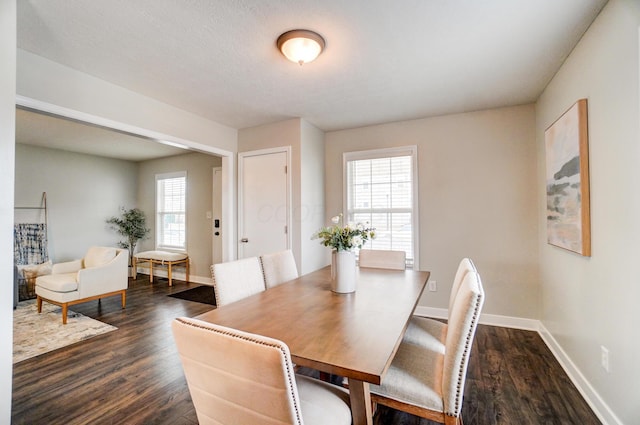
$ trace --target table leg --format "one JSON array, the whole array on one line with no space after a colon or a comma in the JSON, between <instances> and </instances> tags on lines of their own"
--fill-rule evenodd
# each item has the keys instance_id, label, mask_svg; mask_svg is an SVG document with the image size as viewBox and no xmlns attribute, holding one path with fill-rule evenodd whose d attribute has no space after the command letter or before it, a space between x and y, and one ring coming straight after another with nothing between
<instances>
[{"instance_id":1,"label":"table leg","mask_svg":"<svg viewBox=\"0 0 640 425\"><path fill-rule=\"evenodd\" d=\"M132 258L132 262L133 274L134 280L137 280L137 260L135 256Z\"/></svg>"},{"instance_id":2,"label":"table leg","mask_svg":"<svg viewBox=\"0 0 640 425\"><path fill-rule=\"evenodd\" d=\"M348 380L352 415L353 421L353 425L373 425L373 420L371 398L369 388L369 383L350 378Z\"/></svg>"},{"instance_id":3,"label":"table leg","mask_svg":"<svg viewBox=\"0 0 640 425\"><path fill-rule=\"evenodd\" d=\"M150 262L150 282L152 285L153 281L153 260L148 261Z\"/></svg>"},{"instance_id":4,"label":"table leg","mask_svg":"<svg viewBox=\"0 0 640 425\"><path fill-rule=\"evenodd\" d=\"M172 262L168 262L168 280L169 286L172 286Z\"/></svg>"}]
</instances>

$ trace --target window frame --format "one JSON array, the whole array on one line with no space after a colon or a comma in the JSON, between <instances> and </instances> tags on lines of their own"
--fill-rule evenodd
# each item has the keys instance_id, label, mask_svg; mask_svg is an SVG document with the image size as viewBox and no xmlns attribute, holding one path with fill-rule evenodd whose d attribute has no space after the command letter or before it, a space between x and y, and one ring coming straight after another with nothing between
<instances>
[{"instance_id":1,"label":"window frame","mask_svg":"<svg viewBox=\"0 0 640 425\"><path fill-rule=\"evenodd\" d=\"M157 250L161 250L181 252L187 252L187 246L188 223L187 216L187 182L187 171L178 171L174 172L155 174L155 223L156 227L155 232L155 245ZM184 190L184 208L183 212L184 216L184 246L168 245L162 244L161 231L163 230L161 216L164 212L159 211L159 182L163 180L173 179L175 178L184 178L185 187Z\"/></svg>"},{"instance_id":2,"label":"window frame","mask_svg":"<svg viewBox=\"0 0 640 425\"><path fill-rule=\"evenodd\" d=\"M418 178L417 155L417 145L407 146L377 149L347 152L343 152L343 202L342 211L345 218L349 217L348 199L349 187L349 180L348 165L349 161L366 160L404 156L411 156L412 199L411 215L412 235L413 257L413 263L408 262L407 266L419 271L419 217Z\"/></svg>"}]
</instances>

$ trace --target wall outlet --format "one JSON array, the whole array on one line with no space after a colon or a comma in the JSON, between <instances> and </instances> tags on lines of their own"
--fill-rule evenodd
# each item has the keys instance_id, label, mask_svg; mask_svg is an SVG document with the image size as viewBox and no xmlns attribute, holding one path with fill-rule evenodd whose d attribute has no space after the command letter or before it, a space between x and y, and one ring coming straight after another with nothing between
<instances>
[{"instance_id":1,"label":"wall outlet","mask_svg":"<svg viewBox=\"0 0 640 425\"><path fill-rule=\"evenodd\" d=\"M601 347L601 365L603 369L607 372L611 371L610 370L609 357L609 351L606 347L602 346Z\"/></svg>"},{"instance_id":2,"label":"wall outlet","mask_svg":"<svg viewBox=\"0 0 640 425\"><path fill-rule=\"evenodd\" d=\"M437 290L437 282L435 281L429 281L428 284L428 290L432 292L436 292Z\"/></svg>"}]
</instances>

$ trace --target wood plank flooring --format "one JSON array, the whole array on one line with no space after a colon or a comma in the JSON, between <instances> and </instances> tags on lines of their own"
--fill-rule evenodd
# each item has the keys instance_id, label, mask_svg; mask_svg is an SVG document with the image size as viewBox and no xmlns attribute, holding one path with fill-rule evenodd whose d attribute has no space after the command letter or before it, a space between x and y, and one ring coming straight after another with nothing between
<instances>
[{"instance_id":1,"label":"wood plank flooring","mask_svg":"<svg viewBox=\"0 0 640 425\"><path fill-rule=\"evenodd\" d=\"M210 310L212 306L165 296L196 286L175 280L172 288L168 287L166 279L157 279L152 286L141 274L140 279L130 281L126 309L121 310L118 297L76 305L72 310L116 326L118 330L15 364L13 372L12 424L165 424L192 425L198 423L170 330L170 323L176 317L197 315ZM464 399L463 417L466 424L600 424L537 334L533 332L479 325L472 353ZM427 425L431 422L381 406L375 418L375 425Z\"/></svg>"}]
</instances>

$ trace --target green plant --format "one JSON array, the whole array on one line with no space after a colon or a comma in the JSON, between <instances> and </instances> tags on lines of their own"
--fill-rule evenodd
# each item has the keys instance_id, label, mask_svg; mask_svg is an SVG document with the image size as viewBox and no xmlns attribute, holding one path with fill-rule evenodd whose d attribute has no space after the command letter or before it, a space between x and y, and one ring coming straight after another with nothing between
<instances>
[{"instance_id":1,"label":"green plant","mask_svg":"<svg viewBox=\"0 0 640 425\"><path fill-rule=\"evenodd\" d=\"M331 219L335 226L321 228L312 238L317 239L321 239L321 243L325 246L329 246L338 251L350 251L356 248L360 249L366 242L369 238L374 239L376 235L375 228L367 227L361 223L342 225L342 219L343 215L339 214Z\"/></svg>"},{"instance_id":2,"label":"green plant","mask_svg":"<svg viewBox=\"0 0 640 425\"><path fill-rule=\"evenodd\" d=\"M117 231L120 235L125 236L126 239L117 243L121 248L128 249L129 253L129 265L132 265L133 256L137 244L139 240L144 239L148 236L150 229L146 227L146 218L143 211L137 208L129 209L122 207L121 208L122 213L120 217L112 217L106 220L107 223L111 225L111 228Z\"/></svg>"}]
</instances>

